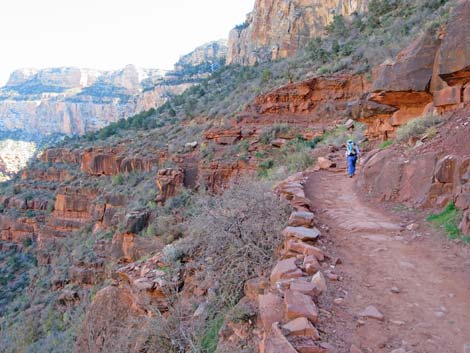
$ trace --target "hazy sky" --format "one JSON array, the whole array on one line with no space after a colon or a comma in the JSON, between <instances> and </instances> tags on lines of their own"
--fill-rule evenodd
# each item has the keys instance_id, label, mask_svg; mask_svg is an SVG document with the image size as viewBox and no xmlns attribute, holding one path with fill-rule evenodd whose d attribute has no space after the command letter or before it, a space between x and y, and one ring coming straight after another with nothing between
<instances>
[{"instance_id":1,"label":"hazy sky","mask_svg":"<svg viewBox=\"0 0 470 353\"><path fill-rule=\"evenodd\" d=\"M152 68L171 68L181 55L186 54L199 45L209 41L227 37L230 29L245 20L245 15L253 8L254 0L42 0L6 0L0 2L0 87L6 82L11 71L26 67L41 68L63 66L72 66L103 69L115 69L130 64Z\"/></svg>"}]
</instances>

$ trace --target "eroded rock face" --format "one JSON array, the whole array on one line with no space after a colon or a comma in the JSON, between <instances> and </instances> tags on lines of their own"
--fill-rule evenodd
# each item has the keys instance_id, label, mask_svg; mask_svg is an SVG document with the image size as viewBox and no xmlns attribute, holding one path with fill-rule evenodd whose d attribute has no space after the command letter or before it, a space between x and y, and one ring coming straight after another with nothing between
<instances>
[{"instance_id":1,"label":"eroded rock face","mask_svg":"<svg viewBox=\"0 0 470 353\"><path fill-rule=\"evenodd\" d=\"M434 60L440 43L433 34L428 33L419 38L407 48L398 55L394 62L387 62L379 66L375 71L375 77L369 100L379 104L395 108L395 112L382 109L368 116L363 116L359 119L369 124L368 135L376 137L380 136L393 137L395 129L412 119L422 115L428 104L432 102L433 97L429 90L433 74Z\"/></svg>"},{"instance_id":2,"label":"eroded rock face","mask_svg":"<svg viewBox=\"0 0 470 353\"><path fill-rule=\"evenodd\" d=\"M33 240L37 235L38 228L38 224L36 220L29 218L24 218L12 219L1 215L0 220L0 240L11 243L22 244L27 240L25 239Z\"/></svg>"},{"instance_id":3,"label":"eroded rock face","mask_svg":"<svg viewBox=\"0 0 470 353\"><path fill-rule=\"evenodd\" d=\"M410 151L406 151L398 146L374 153L365 162L360 174L358 184L368 194L382 201L394 201L413 207L435 208L440 211L450 202L454 202L457 208L464 213L470 208L470 189L469 185L470 175L470 152L468 144L459 142L465 140L470 130L468 123L468 109L461 112L454 113L447 125L443 126L439 137ZM465 221L460 227L467 229Z\"/></svg>"},{"instance_id":4,"label":"eroded rock face","mask_svg":"<svg viewBox=\"0 0 470 353\"><path fill-rule=\"evenodd\" d=\"M335 14L349 15L355 12L361 12L367 9L368 0L347 1L329 0L325 1L313 0L256 0L253 12L248 15L245 23L231 31L229 37L227 63L232 64L253 65L259 62L287 57L293 54L300 48L306 45L311 39L322 35L326 25L332 21Z\"/></svg>"},{"instance_id":5,"label":"eroded rock face","mask_svg":"<svg viewBox=\"0 0 470 353\"><path fill-rule=\"evenodd\" d=\"M158 171L155 181L159 192L159 194L156 201L159 203L163 203L171 197L176 195L177 193L183 185L184 181L184 171L181 169L165 169Z\"/></svg>"},{"instance_id":6,"label":"eroded rock face","mask_svg":"<svg viewBox=\"0 0 470 353\"><path fill-rule=\"evenodd\" d=\"M180 59L173 70L168 72L156 69L145 69L130 65L116 71L104 71L70 67L41 69L24 69L13 72L7 84L0 89L0 131L13 131L20 130L28 133L39 134L47 136L56 133L71 135L80 135L97 130L113 122L160 106L166 102L169 96L182 93L200 79L207 77L223 65L227 51L225 40L203 45Z\"/></svg>"},{"instance_id":7,"label":"eroded rock face","mask_svg":"<svg viewBox=\"0 0 470 353\"><path fill-rule=\"evenodd\" d=\"M163 78L163 72L159 70L145 70L129 65L121 70L108 72L75 68L57 68L38 70L17 71L13 74L6 86L0 89L0 128L5 131L18 130L46 135L53 133L61 133L70 135L81 134L98 129L120 118L127 117L162 104L165 100L162 96L154 95L153 100L145 99L150 93L144 93L144 88L154 85ZM141 99L130 99L139 94L143 94Z\"/></svg>"},{"instance_id":8,"label":"eroded rock face","mask_svg":"<svg viewBox=\"0 0 470 353\"><path fill-rule=\"evenodd\" d=\"M331 76L321 76L297 83L286 85L280 88L259 96L247 108L247 112L252 114L284 116L285 118L295 116L293 123L304 122L298 116L308 116L308 121L312 122L327 117L334 117L341 112L347 111L349 102L359 99L364 93L368 92L369 84L361 75L340 74Z\"/></svg>"},{"instance_id":9,"label":"eroded rock face","mask_svg":"<svg viewBox=\"0 0 470 353\"><path fill-rule=\"evenodd\" d=\"M393 138L396 128L406 123L410 120L432 112L442 113L461 109L470 103L470 90L468 86L470 82L470 54L469 50L470 26L468 19L470 15L470 4L466 1L460 1L453 11L444 32L438 35L431 33L425 33L397 56L393 62L387 61L374 70L374 82L368 100L397 109L394 111L386 111L382 109L374 109L375 111L358 107L357 119L368 124L367 134L371 137L379 137L384 139ZM358 105L366 107L363 102Z\"/></svg>"},{"instance_id":10,"label":"eroded rock face","mask_svg":"<svg viewBox=\"0 0 470 353\"><path fill-rule=\"evenodd\" d=\"M449 21L439 54L439 76L451 86L470 82L470 48L469 44L470 32L470 23L468 20L470 17L470 2L461 0L455 8Z\"/></svg>"}]
</instances>

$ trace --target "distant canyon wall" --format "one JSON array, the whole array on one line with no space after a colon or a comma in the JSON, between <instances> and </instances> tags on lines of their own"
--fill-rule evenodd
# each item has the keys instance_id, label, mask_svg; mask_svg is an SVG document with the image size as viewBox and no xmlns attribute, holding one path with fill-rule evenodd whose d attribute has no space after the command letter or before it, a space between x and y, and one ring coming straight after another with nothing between
<instances>
[{"instance_id":1,"label":"distant canyon wall","mask_svg":"<svg viewBox=\"0 0 470 353\"><path fill-rule=\"evenodd\" d=\"M162 105L170 96L180 94L192 85L204 78L224 64L227 51L226 41L217 41L200 46L194 51L182 57L173 70L168 72L156 69L141 69L131 64L117 71L103 71L70 67L42 69L21 69L12 73L6 85L0 89L0 131L20 131L45 135L57 134L80 135L103 128L110 123Z\"/></svg>"},{"instance_id":2,"label":"distant canyon wall","mask_svg":"<svg viewBox=\"0 0 470 353\"><path fill-rule=\"evenodd\" d=\"M324 32L325 28L333 19L335 15L349 15L353 13L366 11L368 6L368 0L256 0L254 10L248 15L245 23L234 28L229 34L227 64L253 65L259 62L274 60L293 55L298 49L303 47L313 38L321 36Z\"/></svg>"}]
</instances>

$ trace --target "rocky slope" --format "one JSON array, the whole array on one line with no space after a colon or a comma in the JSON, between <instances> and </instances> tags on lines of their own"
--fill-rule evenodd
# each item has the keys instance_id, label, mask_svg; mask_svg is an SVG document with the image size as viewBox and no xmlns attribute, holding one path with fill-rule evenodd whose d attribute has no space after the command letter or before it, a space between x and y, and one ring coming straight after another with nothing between
<instances>
[{"instance_id":1,"label":"rocky slope","mask_svg":"<svg viewBox=\"0 0 470 353\"><path fill-rule=\"evenodd\" d=\"M172 96L180 94L224 65L227 49L225 41L207 43L184 56L175 64L174 70L166 72L161 70L143 69L130 65L118 71L104 71L76 68L54 68L41 70L29 69L21 69L12 73L6 85L0 89L0 133L5 134L17 141L13 149L5 149L6 143L0 145L0 157L5 161L0 168L5 177L19 171L18 166L24 167L29 159L35 152L35 147L29 154L23 146L34 144L40 146L53 140L53 135L81 135L98 130L112 122L161 106Z\"/></svg>"},{"instance_id":2,"label":"rocky slope","mask_svg":"<svg viewBox=\"0 0 470 353\"><path fill-rule=\"evenodd\" d=\"M293 55L297 50L306 46L311 39L324 35L326 26L331 23L335 15L350 15L356 12L361 12L367 9L368 0L349 1L335 0L322 1L312 0L308 1L302 0L257 0L253 11L247 15L246 22L232 30L229 36L227 63L232 64L253 65L259 62L284 58Z\"/></svg>"},{"instance_id":3,"label":"rocky slope","mask_svg":"<svg viewBox=\"0 0 470 353\"><path fill-rule=\"evenodd\" d=\"M343 142L361 125L349 118L366 122L370 141L364 149L367 153L385 139L395 137L397 129L412 118L426 112L447 113L435 131L369 154L363 165L362 186L370 195L416 207L432 208L453 200L464 213L462 232L468 232L468 144L451 142L454 136L463 141L468 132L469 121L467 100L469 55L460 56L468 41L466 19L468 0L458 6L440 37L424 35L392 61L374 69L372 74L348 71L319 75L260 94L232 119L214 118L207 113L178 120L181 111L191 111L194 97L203 102L211 90L221 92L224 74L211 76L205 85L190 89L194 95L186 102L184 94L173 99L149 119L156 122L172 116L174 122L151 129L136 129L116 124L112 134L102 139L74 139L47 150L16 179L2 186L0 221L0 279L9 289L0 301L0 344L6 351L89 352L249 352L278 353L314 352L331 353L335 327L323 324L329 319L331 303L324 300L325 283L340 287L340 277L332 270L339 262L326 256L327 230L319 227L303 185L306 174L295 174L276 189L296 210L288 221L285 206L266 186L260 188L256 176L274 180L311 166L318 156L317 169L341 170L344 157ZM254 68L247 68L248 75L236 78L245 82ZM197 62L199 54L182 62ZM385 129L377 121L386 121L391 127ZM444 54L438 47L450 48ZM438 99L453 92L447 100ZM339 143L330 142L337 135Z\"/></svg>"}]
</instances>

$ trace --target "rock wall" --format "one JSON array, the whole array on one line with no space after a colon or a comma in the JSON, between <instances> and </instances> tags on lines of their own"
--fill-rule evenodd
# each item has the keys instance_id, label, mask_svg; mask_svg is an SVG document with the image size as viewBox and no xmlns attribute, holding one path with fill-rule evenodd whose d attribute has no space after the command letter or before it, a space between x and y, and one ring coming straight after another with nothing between
<instances>
[{"instance_id":1,"label":"rock wall","mask_svg":"<svg viewBox=\"0 0 470 353\"><path fill-rule=\"evenodd\" d=\"M321 36L324 32L325 26L331 22L335 14L349 15L355 12L361 12L367 9L368 0L360 0L346 1L340 0L256 0L254 10L248 15L245 23L233 29L229 34L227 64L253 65L258 62L284 58L292 55L300 48L304 47L312 38Z\"/></svg>"},{"instance_id":2,"label":"rock wall","mask_svg":"<svg viewBox=\"0 0 470 353\"><path fill-rule=\"evenodd\" d=\"M291 118L293 124L305 122L316 123L321 120L325 120L337 118L345 115L349 109L348 105L350 102L359 100L363 95L369 91L370 83L361 75L357 75L345 73L328 76L320 76L304 81L286 85L262 95L258 96L252 103L247 106L246 114L252 114L256 119L261 120L269 119L276 120L276 117L287 119ZM307 118L307 120L302 119L302 117Z\"/></svg>"},{"instance_id":3,"label":"rock wall","mask_svg":"<svg viewBox=\"0 0 470 353\"><path fill-rule=\"evenodd\" d=\"M385 139L393 138L397 128L412 119L430 113L441 113L459 109L470 104L470 54L468 50L470 38L470 27L467 19L470 15L470 3L466 1L460 1L453 11L444 32L437 37L431 33L426 33L399 54L393 62L386 62L374 70L374 80L370 94L366 100L396 109L387 113L360 114L355 118L368 124L368 136Z\"/></svg>"},{"instance_id":4,"label":"rock wall","mask_svg":"<svg viewBox=\"0 0 470 353\"><path fill-rule=\"evenodd\" d=\"M307 179L307 173L298 173L286 179L275 187L275 191L283 198L289 201L294 209L288 221L288 225L283 232L284 241L280 254L280 258L268 278L262 277L249 280L245 285L245 296L237 306L245 306L250 305L256 308L257 318L256 335L259 343L258 352L263 353L288 353L307 352L330 353L336 352L334 347L323 339L316 327L320 320L319 300L327 291L327 277L333 275L323 271L327 266L327 257L323 249L318 247L318 240L323 235L315 226L315 216L310 210L310 201L305 197L304 184ZM239 324L230 321L225 323L219 334L220 339L216 352L223 352L236 348L236 343L248 335L243 323ZM330 272L334 264L329 264Z\"/></svg>"},{"instance_id":5,"label":"rock wall","mask_svg":"<svg viewBox=\"0 0 470 353\"><path fill-rule=\"evenodd\" d=\"M382 150L375 151L364 161L359 180L359 186L364 190L366 194L382 201L392 201L401 203L410 207L442 208L450 202L454 202L456 206L464 213L466 220L470 214L470 146L464 142L470 133L470 127L468 118L469 108L455 113L445 125L439 129L438 136L425 143L418 140L418 145L411 141L414 148L408 149L401 146L395 146ZM467 223L462 223L462 229L465 234L470 234L470 229Z\"/></svg>"}]
</instances>

